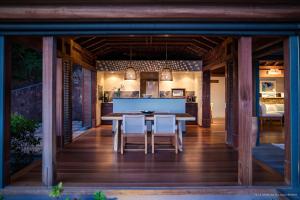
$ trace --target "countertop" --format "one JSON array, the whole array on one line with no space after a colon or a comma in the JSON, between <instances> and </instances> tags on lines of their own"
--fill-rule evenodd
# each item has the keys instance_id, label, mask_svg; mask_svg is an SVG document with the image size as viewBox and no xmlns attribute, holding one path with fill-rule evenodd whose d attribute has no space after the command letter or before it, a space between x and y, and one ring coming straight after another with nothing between
<instances>
[{"instance_id":1,"label":"countertop","mask_svg":"<svg viewBox=\"0 0 300 200\"><path fill-rule=\"evenodd\" d=\"M149 98L145 98L141 97L140 98L132 97L123 97L125 98L122 97L120 98L113 98L116 99L186 99L183 97L169 97L163 98L165 97L159 98L161 97L157 97L151 98L153 97Z\"/></svg>"}]
</instances>

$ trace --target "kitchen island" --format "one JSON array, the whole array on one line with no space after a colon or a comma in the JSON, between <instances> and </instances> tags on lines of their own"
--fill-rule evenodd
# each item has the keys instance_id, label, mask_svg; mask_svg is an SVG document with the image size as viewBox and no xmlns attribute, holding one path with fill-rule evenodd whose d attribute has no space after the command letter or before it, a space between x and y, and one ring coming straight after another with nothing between
<instances>
[{"instance_id":1,"label":"kitchen island","mask_svg":"<svg viewBox=\"0 0 300 200\"><path fill-rule=\"evenodd\" d=\"M143 110L154 111L154 112L175 113L185 113L186 111L186 99L184 98L114 98L113 101L113 113L124 113L139 112Z\"/></svg>"}]
</instances>

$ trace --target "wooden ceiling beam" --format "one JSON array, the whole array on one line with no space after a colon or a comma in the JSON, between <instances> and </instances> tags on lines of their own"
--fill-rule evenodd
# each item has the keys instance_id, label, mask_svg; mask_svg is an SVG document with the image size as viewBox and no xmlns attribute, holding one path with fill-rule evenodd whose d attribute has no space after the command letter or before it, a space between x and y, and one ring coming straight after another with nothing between
<instances>
[{"instance_id":1,"label":"wooden ceiling beam","mask_svg":"<svg viewBox=\"0 0 300 200\"><path fill-rule=\"evenodd\" d=\"M100 40L87 46L83 46L87 49L90 50L90 48L94 47L106 41L104 40L106 39L101 39L103 40Z\"/></svg>"},{"instance_id":2,"label":"wooden ceiling beam","mask_svg":"<svg viewBox=\"0 0 300 200\"><path fill-rule=\"evenodd\" d=\"M201 50L202 52L206 53L210 50L208 50L193 43L191 43L191 46L196 47L196 48Z\"/></svg>"},{"instance_id":3,"label":"wooden ceiling beam","mask_svg":"<svg viewBox=\"0 0 300 200\"><path fill-rule=\"evenodd\" d=\"M183 19L208 19L212 21L216 21L231 22L237 19L241 22L245 21L262 22L272 22L276 21L287 22L298 22L300 19L300 5L281 4L280 7L276 4L253 6L237 4L235 5L218 4L219 6L206 3L198 4L158 4L141 4L131 5L122 3L115 5L108 3L107 4L88 6L69 5L51 6L37 6L17 4L13 6L9 6L5 5L0 7L0 20L34 20L38 21L61 20L90 20L90 21L102 19L155 19L173 19L177 20L179 17Z\"/></svg>"},{"instance_id":4,"label":"wooden ceiling beam","mask_svg":"<svg viewBox=\"0 0 300 200\"><path fill-rule=\"evenodd\" d=\"M80 42L80 44L81 46L86 44L87 43L96 39L98 37L95 36L90 38L89 38L86 40L82 42Z\"/></svg>"},{"instance_id":5,"label":"wooden ceiling beam","mask_svg":"<svg viewBox=\"0 0 300 200\"><path fill-rule=\"evenodd\" d=\"M214 47L203 42L196 39L192 39L192 41L197 43L201 45L202 46L208 47L209 49L213 49Z\"/></svg>"},{"instance_id":6,"label":"wooden ceiling beam","mask_svg":"<svg viewBox=\"0 0 300 200\"><path fill-rule=\"evenodd\" d=\"M202 54L198 53L200 52L196 50L189 46L188 45L187 49L190 49L194 54L198 56L202 56Z\"/></svg>"},{"instance_id":7,"label":"wooden ceiling beam","mask_svg":"<svg viewBox=\"0 0 300 200\"><path fill-rule=\"evenodd\" d=\"M89 50L90 52L94 54L95 51L99 50L99 49L109 45L106 44L106 43L102 45L97 47L97 48L92 49L94 50Z\"/></svg>"},{"instance_id":8,"label":"wooden ceiling beam","mask_svg":"<svg viewBox=\"0 0 300 200\"><path fill-rule=\"evenodd\" d=\"M104 48L103 50L96 53L93 55L97 57L100 56L107 54L109 52L113 51L113 49L109 47Z\"/></svg>"},{"instance_id":9,"label":"wooden ceiling beam","mask_svg":"<svg viewBox=\"0 0 300 200\"><path fill-rule=\"evenodd\" d=\"M201 38L215 45L215 46L219 44L221 43L217 42L214 40L205 36L200 36Z\"/></svg>"},{"instance_id":10,"label":"wooden ceiling beam","mask_svg":"<svg viewBox=\"0 0 300 200\"><path fill-rule=\"evenodd\" d=\"M261 46L257 47L254 51L255 52L260 51L267 48L271 47L278 44L279 43L284 42L282 41L284 40L281 39L273 41Z\"/></svg>"},{"instance_id":11,"label":"wooden ceiling beam","mask_svg":"<svg viewBox=\"0 0 300 200\"><path fill-rule=\"evenodd\" d=\"M124 45L129 47L132 46L149 46L153 45L151 46L161 46L165 47L166 43L164 42L152 42L151 45L147 45L146 44L145 42L120 42L106 41L107 46L108 45L115 46L121 45L125 46ZM179 45L183 45L183 46L191 44L191 42L168 42L167 45L170 46Z\"/></svg>"},{"instance_id":12,"label":"wooden ceiling beam","mask_svg":"<svg viewBox=\"0 0 300 200\"><path fill-rule=\"evenodd\" d=\"M257 54L254 55L255 59L257 59L267 56L271 55L275 53L279 53L279 52L283 51L283 47L275 47L277 48L273 48L270 50Z\"/></svg>"}]
</instances>

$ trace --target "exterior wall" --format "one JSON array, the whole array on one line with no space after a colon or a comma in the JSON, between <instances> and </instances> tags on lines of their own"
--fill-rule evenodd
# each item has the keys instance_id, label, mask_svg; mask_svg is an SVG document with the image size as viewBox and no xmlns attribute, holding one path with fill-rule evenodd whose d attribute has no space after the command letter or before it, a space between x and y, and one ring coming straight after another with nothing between
<instances>
[{"instance_id":1,"label":"exterior wall","mask_svg":"<svg viewBox=\"0 0 300 200\"><path fill-rule=\"evenodd\" d=\"M213 104L212 109L212 117L215 118L225 118L225 101L226 103L225 94L225 77L212 77L211 80L217 80L220 82L216 83L211 83L211 103Z\"/></svg>"},{"instance_id":2,"label":"exterior wall","mask_svg":"<svg viewBox=\"0 0 300 200\"><path fill-rule=\"evenodd\" d=\"M38 83L40 84L31 85L26 87L13 90L12 89L11 96L11 112L14 113L18 113L26 117L26 118L35 120L40 122L42 119L42 83Z\"/></svg>"}]
</instances>

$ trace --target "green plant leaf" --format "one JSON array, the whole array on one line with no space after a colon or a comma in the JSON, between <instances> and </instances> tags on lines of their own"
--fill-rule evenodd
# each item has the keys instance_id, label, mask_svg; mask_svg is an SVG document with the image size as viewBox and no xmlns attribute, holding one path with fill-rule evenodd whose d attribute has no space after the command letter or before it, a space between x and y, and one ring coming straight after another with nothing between
<instances>
[{"instance_id":1,"label":"green plant leaf","mask_svg":"<svg viewBox=\"0 0 300 200\"><path fill-rule=\"evenodd\" d=\"M61 197L63 190L63 185L61 181L58 185L52 187L52 189L49 194L50 197L53 198L57 198Z\"/></svg>"},{"instance_id":2,"label":"green plant leaf","mask_svg":"<svg viewBox=\"0 0 300 200\"><path fill-rule=\"evenodd\" d=\"M94 200L106 200L107 199L105 193L100 191L96 191L94 194Z\"/></svg>"}]
</instances>

